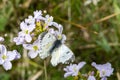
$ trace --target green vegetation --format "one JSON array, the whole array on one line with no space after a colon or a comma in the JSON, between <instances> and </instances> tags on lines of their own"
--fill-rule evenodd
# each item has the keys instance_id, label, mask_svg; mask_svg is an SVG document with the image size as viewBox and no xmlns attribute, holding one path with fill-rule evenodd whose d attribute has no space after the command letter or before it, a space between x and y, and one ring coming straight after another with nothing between
<instances>
[{"instance_id":1,"label":"green vegetation","mask_svg":"<svg viewBox=\"0 0 120 80\"><path fill-rule=\"evenodd\" d=\"M102 64L109 62L111 63L113 68L114 68L114 73L110 78L109 76L108 80L119 80L120 78L120 25L120 0L102 0L96 5L90 4L86 6L85 7L84 3L87 0L1 0L0 3L0 36L4 36L5 40L4 44L11 50L16 49L21 53L22 57L20 60L17 60L13 62L13 66L12 70L6 72L0 65L0 80L33 80L37 78L37 80L45 80L45 76L47 76L48 80L73 80L70 76L68 79L64 78L64 73L63 68L67 65L60 64L56 67L54 67L50 64L49 60L51 60L49 58L45 59L46 63L45 65L44 60L42 60L38 57L35 59L30 59L27 57L26 50L22 50L24 49L20 46L16 46L14 42L13 44L12 41L13 37L17 36L17 32L19 31L19 25L21 21L25 19L28 15L32 15L34 10L42 10L42 11L46 10L48 14L52 15L54 17L54 21L58 22L64 26L64 33L67 37L67 39L66 43L74 53L76 57L76 59L74 63L78 63L81 61L86 61L88 65L85 66L81 71L84 73L94 68L91 67L91 63L94 62ZM47 67L47 73L43 72L45 67Z\"/></svg>"}]
</instances>

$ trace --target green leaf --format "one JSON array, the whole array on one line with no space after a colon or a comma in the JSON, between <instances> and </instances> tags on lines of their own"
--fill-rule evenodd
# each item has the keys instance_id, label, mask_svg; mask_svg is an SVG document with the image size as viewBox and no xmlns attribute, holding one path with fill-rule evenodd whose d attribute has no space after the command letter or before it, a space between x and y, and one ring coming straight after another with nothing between
<instances>
[{"instance_id":1,"label":"green leaf","mask_svg":"<svg viewBox=\"0 0 120 80\"><path fill-rule=\"evenodd\" d=\"M13 8L11 3L9 1L8 4L3 6L5 8L0 9L1 13L0 11L0 31L4 31L5 27L9 20L10 16L13 11Z\"/></svg>"},{"instance_id":2,"label":"green leaf","mask_svg":"<svg viewBox=\"0 0 120 80\"><path fill-rule=\"evenodd\" d=\"M0 80L9 80L10 79L10 75L6 73L2 73L1 75L0 73Z\"/></svg>"},{"instance_id":3,"label":"green leaf","mask_svg":"<svg viewBox=\"0 0 120 80\"><path fill-rule=\"evenodd\" d=\"M109 44L107 40L103 35L104 34L100 34L101 38L101 40L100 41L96 41L97 44L101 47L107 52L110 52L111 49Z\"/></svg>"}]
</instances>

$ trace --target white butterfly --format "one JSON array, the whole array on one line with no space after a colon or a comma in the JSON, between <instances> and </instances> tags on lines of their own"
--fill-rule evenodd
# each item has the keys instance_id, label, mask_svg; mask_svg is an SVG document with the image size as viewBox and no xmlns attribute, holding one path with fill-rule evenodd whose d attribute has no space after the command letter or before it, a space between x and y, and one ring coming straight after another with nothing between
<instances>
[{"instance_id":1,"label":"white butterfly","mask_svg":"<svg viewBox=\"0 0 120 80\"><path fill-rule=\"evenodd\" d=\"M66 45L61 43L61 40L57 40L57 39L54 34L53 34L49 32L48 32L45 34L43 35L45 36L41 35L40 34L40 38L42 36L41 41L41 49L42 51L40 53L40 57L43 59L50 55L51 55L52 59L51 57L51 63L54 67L55 66L60 63L64 63L63 64L68 62L69 61L74 61L74 57L75 58L73 53Z\"/></svg>"}]
</instances>

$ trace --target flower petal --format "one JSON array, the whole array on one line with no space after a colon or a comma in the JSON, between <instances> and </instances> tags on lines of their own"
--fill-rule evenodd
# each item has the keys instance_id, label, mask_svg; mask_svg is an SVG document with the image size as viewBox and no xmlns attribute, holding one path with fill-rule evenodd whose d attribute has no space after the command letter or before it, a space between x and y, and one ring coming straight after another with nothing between
<instances>
[{"instance_id":1,"label":"flower petal","mask_svg":"<svg viewBox=\"0 0 120 80\"><path fill-rule=\"evenodd\" d=\"M14 60L16 55L17 54L12 51L8 51L7 54L7 60L10 61Z\"/></svg>"},{"instance_id":2,"label":"flower petal","mask_svg":"<svg viewBox=\"0 0 120 80\"><path fill-rule=\"evenodd\" d=\"M34 24L35 22L35 21L34 17L30 15L30 17L29 15L27 19L25 19L25 22L29 24Z\"/></svg>"},{"instance_id":3,"label":"flower petal","mask_svg":"<svg viewBox=\"0 0 120 80\"><path fill-rule=\"evenodd\" d=\"M29 34L25 36L25 40L28 42L31 42L32 40L31 36L29 35L31 34Z\"/></svg>"},{"instance_id":4,"label":"flower petal","mask_svg":"<svg viewBox=\"0 0 120 80\"><path fill-rule=\"evenodd\" d=\"M15 57L15 59L20 59L21 57L20 53L16 50L11 51L16 54Z\"/></svg>"},{"instance_id":5,"label":"flower petal","mask_svg":"<svg viewBox=\"0 0 120 80\"><path fill-rule=\"evenodd\" d=\"M3 42L4 40L4 38L2 37L0 37L0 42Z\"/></svg>"},{"instance_id":6,"label":"flower petal","mask_svg":"<svg viewBox=\"0 0 120 80\"><path fill-rule=\"evenodd\" d=\"M5 56L7 51L5 46L4 45L0 45L0 52L1 54L5 54Z\"/></svg>"},{"instance_id":7,"label":"flower petal","mask_svg":"<svg viewBox=\"0 0 120 80\"><path fill-rule=\"evenodd\" d=\"M53 35L55 32L53 28L52 28L50 28L48 32L52 33Z\"/></svg>"},{"instance_id":8,"label":"flower petal","mask_svg":"<svg viewBox=\"0 0 120 80\"><path fill-rule=\"evenodd\" d=\"M64 76L65 78L72 75L72 72L68 72L64 74Z\"/></svg>"},{"instance_id":9,"label":"flower petal","mask_svg":"<svg viewBox=\"0 0 120 80\"><path fill-rule=\"evenodd\" d=\"M54 22L53 21L53 26L55 26L58 30L59 28L58 27L58 23Z\"/></svg>"},{"instance_id":10,"label":"flower petal","mask_svg":"<svg viewBox=\"0 0 120 80\"><path fill-rule=\"evenodd\" d=\"M105 77L101 78L101 80L108 80L106 79L108 78Z\"/></svg>"},{"instance_id":11,"label":"flower petal","mask_svg":"<svg viewBox=\"0 0 120 80\"><path fill-rule=\"evenodd\" d=\"M24 44L25 43L24 38L23 36L18 36L19 37L15 37L13 40L16 44L17 45Z\"/></svg>"},{"instance_id":12,"label":"flower petal","mask_svg":"<svg viewBox=\"0 0 120 80\"><path fill-rule=\"evenodd\" d=\"M80 69L87 63L83 61L84 62L80 62L78 65L79 70Z\"/></svg>"},{"instance_id":13,"label":"flower petal","mask_svg":"<svg viewBox=\"0 0 120 80\"><path fill-rule=\"evenodd\" d=\"M29 51L28 56L33 59L33 58L37 57L38 53L34 51L30 50L32 51Z\"/></svg>"},{"instance_id":14,"label":"flower petal","mask_svg":"<svg viewBox=\"0 0 120 80\"><path fill-rule=\"evenodd\" d=\"M10 61L5 61L7 62L4 62L3 66L5 70L10 70L12 67L12 65Z\"/></svg>"},{"instance_id":15,"label":"flower petal","mask_svg":"<svg viewBox=\"0 0 120 80\"><path fill-rule=\"evenodd\" d=\"M60 24L58 25L59 29L59 31L62 35L63 28L64 27Z\"/></svg>"},{"instance_id":16,"label":"flower petal","mask_svg":"<svg viewBox=\"0 0 120 80\"><path fill-rule=\"evenodd\" d=\"M17 50L12 50L14 51L8 51L7 56L7 60L10 61L14 60L15 59L19 59L21 57L20 53L17 52Z\"/></svg>"},{"instance_id":17,"label":"flower petal","mask_svg":"<svg viewBox=\"0 0 120 80\"><path fill-rule=\"evenodd\" d=\"M23 47L28 50L32 50L33 47L32 44L23 44Z\"/></svg>"},{"instance_id":18,"label":"flower petal","mask_svg":"<svg viewBox=\"0 0 120 80\"><path fill-rule=\"evenodd\" d=\"M34 18L36 19L41 16L42 16L42 11L40 9L39 11L37 10L35 11L34 12Z\"/></svg>"},{"instance_id":19,"label":"flower petal","mask_svg":"<svg viewBox=\"0 0 120 80\"><path fill-rule=\"evenodd\" d=\"M2 54L0 54L0 65L4 63L4 60L2 58Z\"/></svg>"},{"instance_id":20,"label":"flower petal","mask_svg":"<svg viewBox=\"0 0 120 80\"><path fill-rule=\"evenodd\" d=\"M60 42L65 43L66 37L63 33L62 37L62 41Z\"/></svg>"},{"instance_id":21,"label":"flower petal","mask_svg":"<svg viewBox=\"0 0 120 80\"><path fill-rule=\"evenodd\" d=\"M20 24L20 28L21 30L25 30L27 25L25 22L21 22Z\"/></svg>"},{"instance_id":22,"label":"flower petal","mask_svg":"<svg viewBox=\"0 0 120 80\"><path fill-rule=\"evenodd\" d=\"M15 59L20 59L21 57L20 53L17 52L17 56L16 54Z\"/></svg>"},{"instance_id":23,"label":"flower petal","mask_svg":"<svg viewBox=\"0 0 120 80\"><path fill-rule=\"evenodd\" d=\"M89 76L87 80L96 80L94 76Z\"/></svg>"},{"instance_id":24,"label":"flower petal","mask_svg":"<svg viewBox=\"0 0 120 80\"><path fill-rule=\"evenodd\" d=\"M31 26L30 24L28 28L30 33L31 32L35 29L35 24L31 24Z\"/></svg>"}]
</instances>

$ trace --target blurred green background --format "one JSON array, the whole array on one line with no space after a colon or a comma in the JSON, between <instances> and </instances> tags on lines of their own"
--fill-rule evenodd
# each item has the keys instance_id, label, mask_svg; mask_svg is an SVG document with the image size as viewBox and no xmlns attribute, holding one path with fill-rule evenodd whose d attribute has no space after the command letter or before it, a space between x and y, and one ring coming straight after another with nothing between
<instances>
[{"instance_id":1,"label":"blurred green background","mask_svg":"<svg viewBox=\"0 0 120 80\"><path fill-rule=\"evenodd\" d=\"M63 69L66 65L60 64L56 67L52 67L52 66L49 61L51 59L41 60L38 56L36 59L32 60L27 57L27 52L21 47L23 46L16 46L12 41L13 37L17 36L18 31L20 31L19 25L21 21L28 17L28 15L33 15L33 11L38 10L47 11L47 13L54 17L54 21L58 22L64 26L64 32L63 32L67 37L66 45L73 51L76 57L76 59L74 63L78 63L81 61L87 61L87 65L80 72L84 73L95 69L91 67L91 62L95 62L99 64L103 64L107 62L110 62L114 68L114 74L107 80L120 80L120 0L100 0L97 5L92 4L92 3L86 6L84 4L86 0L0 0L0 36L4 37L6 41L4 42L9 50L17 49L21 54L22 56L21 60L13 61L13 66L12 70L8 71L5 71L1 65L0 68L0 80L45 80L44 64L46 61L47 72L47 76L48 80L72 80L72 78L65 79L64 77L64 73Z\"/></svg>"}]
</instances>

